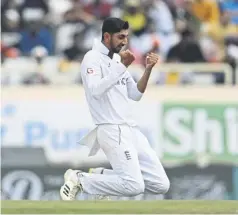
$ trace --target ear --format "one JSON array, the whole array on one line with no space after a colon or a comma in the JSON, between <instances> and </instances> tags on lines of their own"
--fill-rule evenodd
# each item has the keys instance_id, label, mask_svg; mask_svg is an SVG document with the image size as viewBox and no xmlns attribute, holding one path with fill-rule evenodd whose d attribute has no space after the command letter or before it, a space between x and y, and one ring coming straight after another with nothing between
<instances>
[{"instance_id":1,"label":"ear","mask_svg":"<svg viewBox=\"0 0 238 215\"><path fill-rule=\"evenodd\" d=\"M104 40L107 42L110 40L111 36L108 32L105 32L104 35Z\"/></svg>"}]
</instances>

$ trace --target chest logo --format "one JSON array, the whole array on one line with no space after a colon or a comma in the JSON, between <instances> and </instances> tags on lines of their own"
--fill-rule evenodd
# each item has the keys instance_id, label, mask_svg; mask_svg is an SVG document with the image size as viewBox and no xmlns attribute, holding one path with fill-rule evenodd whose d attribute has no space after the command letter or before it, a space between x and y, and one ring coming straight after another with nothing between
<instances>
[{"instance_id":1,"label":"chest logo","mask_svg":"<svg viewBox=\"0 0 238 215\"><path fill-rule=\"evenodd\" d=\"M93 74L94 72L95 71L91 68L87 68L87 73L89 74Z\"/></svg>"},{"instance_id":2,"label":"chest logo","mask_svg":"<svg viewBox=\"0 0 238 215\"><path fill-rule=\"evenodd\" d=\"M128 78L123 78L119 80L118 80L116 84L117 85L126 85L127 79Z\"/></svg>"}]
</instances>

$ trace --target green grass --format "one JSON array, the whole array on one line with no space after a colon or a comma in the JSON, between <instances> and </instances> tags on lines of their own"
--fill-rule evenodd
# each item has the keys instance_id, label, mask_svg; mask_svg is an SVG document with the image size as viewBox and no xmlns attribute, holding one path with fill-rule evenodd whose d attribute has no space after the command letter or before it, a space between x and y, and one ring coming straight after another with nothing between
<instances>
[{"instance_id":1,"label":"green grass","mask_svg":"<svg viewBox=\"0 0 238 215\"><path fill-rule=\"evenodd\" d=\"M199 214L238 214L238 201L176 201L172 200L154 201L100 201L75 201L71 202L59 201L2 201L2 213L7 214L28 214L32 213L37 214L78 214L82 213L87 214L133 214Z\"/></svg>"}]
</instances>

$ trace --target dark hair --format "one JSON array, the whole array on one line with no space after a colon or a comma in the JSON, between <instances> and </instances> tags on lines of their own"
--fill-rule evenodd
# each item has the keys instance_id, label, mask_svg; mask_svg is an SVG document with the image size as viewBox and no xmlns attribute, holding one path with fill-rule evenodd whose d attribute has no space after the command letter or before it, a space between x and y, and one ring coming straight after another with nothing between
<instances>
[{"instance_id":1,"label":"dark hair","mask_svg":"<svg viewBox=\"0 0 238 215\"><path fill-rule=\"evenodd\" d=\"M121 30L125 30L129 29L129 24L128 22L123 20L119 18L112 17L108 17L110 18L105 19L102 26L102 41L104 38L104 33L106 32L111 34L120 32Z\"/></svg>"},{"instance_id":2,"label":"dark hair","mask_svg":"<svg viewBox=\"0 0 238 215\"><path fill-rule=\"evenodd\" d=\"M193 31L189 28L186 28L181 31L181 36L182 38L186 38L194 35Z\"/></svg>"}]
</instances>

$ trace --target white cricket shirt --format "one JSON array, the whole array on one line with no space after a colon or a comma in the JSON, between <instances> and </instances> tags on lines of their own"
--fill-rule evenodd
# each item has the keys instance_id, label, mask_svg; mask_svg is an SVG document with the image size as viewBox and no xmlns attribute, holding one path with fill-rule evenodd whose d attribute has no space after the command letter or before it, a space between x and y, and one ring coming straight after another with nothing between
<instances>
[{"instance_id":1,"label":"white cricket shirt","mask_svg":"<svg viewBox=\"0 0 238 215\"><path fill-rule=\"evenodd\" d=\"M88 51L85 55L81 64L81 74L86 97L92 117L96 125L103 124L127 124L131 126L136 126L131 113L130 99L136 101L140 100L143 94L138 90L137 85L134 81L132 77L125 66L120 62L120 55L116 54L115 53L112 60L108 55L109 51L105 45L99 41L95 41L92 50Z\"/></svg>"}]
</instances>

